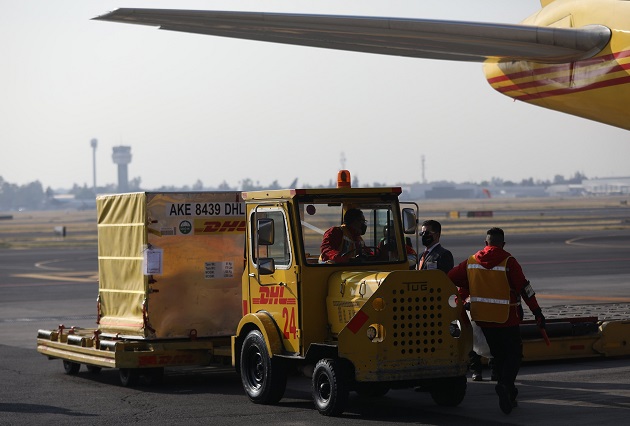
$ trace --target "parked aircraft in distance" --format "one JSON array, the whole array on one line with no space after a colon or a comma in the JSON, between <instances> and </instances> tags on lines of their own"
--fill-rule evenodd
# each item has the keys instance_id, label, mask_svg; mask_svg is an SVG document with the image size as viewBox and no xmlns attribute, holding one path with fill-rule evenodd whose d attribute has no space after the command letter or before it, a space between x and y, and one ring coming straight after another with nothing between
<instances>
[{"instance_id":1,"label":"parked aircraft in distance","mask_svg":"<svg viewBox=\"0 0 630 426\"><path fill-rule=\"evenodd\" d=\"M377 17L185 10L122 8L93 19L156 26L161 29L280 43L399 56L460 61L482 62L487 80L494 89L517 100L630 130L630 47L630 0L541 0L542 9L519 24L507 24Z\"/></svg>"}]
</instances>

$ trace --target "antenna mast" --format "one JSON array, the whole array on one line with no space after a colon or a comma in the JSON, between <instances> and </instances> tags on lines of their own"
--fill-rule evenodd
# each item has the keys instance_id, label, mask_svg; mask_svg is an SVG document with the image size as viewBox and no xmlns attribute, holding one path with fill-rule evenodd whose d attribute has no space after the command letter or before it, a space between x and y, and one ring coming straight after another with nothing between
<instances>
[{"instance_id":1,"label":"antenna mast","mask_svg":"<svg viewBox=\"0 0 630 426\"><path fill-rule=\"evenodd\" d=\"M423 154L421 157L421 169L422 183L424 184L428 183L426 182L425 171L425 157Z\"/></svg>"}]
</instances>

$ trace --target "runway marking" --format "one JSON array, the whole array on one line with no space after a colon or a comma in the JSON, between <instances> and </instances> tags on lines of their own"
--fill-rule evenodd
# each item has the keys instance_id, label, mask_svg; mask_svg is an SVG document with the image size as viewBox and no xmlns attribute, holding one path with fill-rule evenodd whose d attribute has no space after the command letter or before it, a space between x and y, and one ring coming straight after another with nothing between
<instances>
[{"instance_id":1,"label":"runway marking","mask_svg":"<svg viewBox=\"0 0 630 426\"><path fill-rule=\"evenodd\" d=\"M612 406L609 404L603 404L584 401L561 400L545 398L546 399L532 399L522 400L534 404L550 405L559 406L579 407L598 408L614 408L625 409L630 406L630 404L625 403L615 404L618 406ZM569 390L574 391L574 388ZM590 389L589 392L593 392ZM619 395L613 395L616 397Z\"/></svg>"},{"instance_id":2,"label":"runway marking","mask_svg":"<svg viewBox=\"0 0 630 426\"><path fill-rule=\"evenodd\" d=\"M29 274L14 274L10 277L21 278L27 278L39 280L54 281L62 281L66 284L73 284L94 283L98 283L98 273L91 271L83 271L81 272L72 272L57 274L39 274L35 273ZM16 287L45 286L53 283L34 283L12 284L8 284L2 283L0 287Z\"/></svg>"},{"instance_id":3,"label":"runway marking","mask_svg":"<svg viewBox=\"0 0 630 426\"><path fill-rule=\"evenodd\" d=\"M18 274L14 277L21 278L31 278L36 279L57 281L80 282L94 282L95 280L94 276L82 277L74 277L67 275L59 275L37 274Z\"/></svg>"},{"instance_id":4,"label":"runway marking","mask_svg":"<svg viewBox=\"0 0 630 426\"><path fill-rule=\"evenodd\" d=\"M47 265L56 263L65 262L68 260L66 259L53 259L51 260L41 261L34 264L35 267L39 269L51 270L55 270L59 271L68 270L68 268L49 266ZM81 258L77 258L76 260L94 259L92 258L94 257L85 257Z\"/></svg>"},{"instance_id":5,"label":"runway marking","mask_svg":"<svg viewBox=\"0 0 630 426\"><path fill-rule=\"evenodd\" d=\"M571 239L565 241L565 244L569 245L584 246L588 247L609 248L619 249L624 248L630 248L630 246L622 244L610 244L586 242L581 242L585 240L600 239L610 237L619 237L619 235L601 235L599 236L590 236L578 237ZM624 238L626 236L621 236Z\"/></svg>"},{"instance_id":6,"label":"runway marking","mask_svg":"<svg viewBox=\"0 0 630 426\"><path fill-rule=\"evenodd\" d=\"M606 302L620 302L625 303L630 302L630 298L626 297L616 297L594 296L585 296L571 295L549 294L543 294L537 293L536 296L537 299L554 299L577 300L599 301Z\"/></svg>"},{"instance_id":7,"label":"runway marking","mask_svg":"<svg viewBox=\"0 0 630 426\"><path fill-rule=\"evenodd\" d=\"M39 269L52 270L58 270L60 271L67 270L67 268L48 266L47 265L52 263L63 262L63 260L61 259L53 259L55 260L44 261L35 263L35 267Z\"/></svg>"}]
</instances>

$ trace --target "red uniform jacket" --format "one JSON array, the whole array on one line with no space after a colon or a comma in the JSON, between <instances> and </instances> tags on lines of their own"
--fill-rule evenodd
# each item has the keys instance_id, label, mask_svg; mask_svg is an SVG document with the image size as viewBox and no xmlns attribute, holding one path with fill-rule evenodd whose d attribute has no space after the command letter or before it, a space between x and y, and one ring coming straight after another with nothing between
<instances>
[{"instance_id":1,"label":"red uniform jacket","mask_svg":"<svg viewBox=\"0 0 630 426\"><path fill-rule=\"evenodd\" d=\"M320 259L323 262L342 263L347 262L352 258L359 254L361 249L364 245L361 235L357 234L352 228L343 225L339 227L337 226L331 228L325 232L320 249L321 253ZM342 257L341 255L347 250L353 250ZM347 237L342 227L346 229L346 233L351 237ZM345 240L344 237L349 240Z\"/></svg>"},{"instance_id":2,"label":"red uniform jacket","mask_svg":"<svg viewBox=\"0 0 630 426\"><path fill-rule=\"evenodd\" d=\"M510 304L517 304L521 298L521 290L529 283L524 275L521 266L512 256L507 263L507 275L510 287ZM489 269L494 267L501 263L506 257L511 257L510 253L499 247L495 246L487 246L474 255L478 262L484 267ZM448 276L458 288L461 299L464 300L469 297L469 286L467 270L467 260L465 260L451 270L448 274ZM519 325L522 320L520 306L511 306L508 320L504 323L494 323L478 321L477 324L481 327L506 327ZM523 299L532 311L539 308L535 295L531 297Z\"/></svg>"}]
</instances>

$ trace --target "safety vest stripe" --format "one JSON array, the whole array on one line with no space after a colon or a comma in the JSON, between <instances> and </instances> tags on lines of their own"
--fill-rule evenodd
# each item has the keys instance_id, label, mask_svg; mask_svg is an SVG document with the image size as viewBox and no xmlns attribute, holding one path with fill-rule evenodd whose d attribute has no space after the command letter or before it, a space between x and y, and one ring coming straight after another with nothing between
<instances>
[{"instance_id":1,"label":"safety vest stripe","mask_svg":"<svg viewBox=\"0 0 630 426\"><path fill-rule=\"evenodd\" d=\"M506 305L510 304L510 300L498 299L490 298L478 297L474 297L470 297L471 302L477 302L490 303L495 304Z\"/></svg>"},{"instance_id":2,"label":"safety vest stripe","mask_svg":"<svg viewBox=\"0 0 630 426\"><path fill-rule=\"evenodd\" d=\"M478 264L468 264L468 269L481 269L491 271L497 271L504 272L506 271L506 267L504 266L496 266L490 269L484 268L482 265Z\"/></svg>"}]
</instances>

